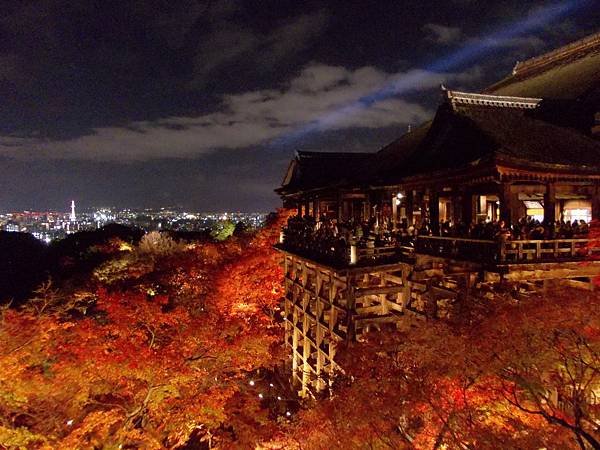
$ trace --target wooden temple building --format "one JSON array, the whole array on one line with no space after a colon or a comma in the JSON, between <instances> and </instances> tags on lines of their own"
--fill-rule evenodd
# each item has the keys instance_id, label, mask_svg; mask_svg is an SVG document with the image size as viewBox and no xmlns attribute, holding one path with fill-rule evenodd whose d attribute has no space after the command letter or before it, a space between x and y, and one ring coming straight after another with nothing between
<instances>
[{"instance_id":1,"label":"wooden temple building","mask_svg":"<svg viewBox=\"0 0 600 450\"><path fill-rule=\"evenodd\" d=\"M594 223L600 221L600 33L516 65L511 75L477 94L441 88L442 100L433 119L411 131L375 153L297 152L278 191L286 206L298 210L284 231L279 245L285 269L285 312L286 342L291 350L291 370L302 394L321 391L330 383L337 368L335 356L337 344L348 339L357 339L368 329L394 326L407 315L425 318L449 318L459 313L468 298L501 285L525 297L530 290L547 288L550 283L565 283L592 290L591 279L600 274L600 247L594 238ZM491 230L493 235L473 234L478 228ZM533 235L524 232L525 227L538 229ZM564 235L561 229L568 222L570 232Z\"/></svg>"}]
</instances>

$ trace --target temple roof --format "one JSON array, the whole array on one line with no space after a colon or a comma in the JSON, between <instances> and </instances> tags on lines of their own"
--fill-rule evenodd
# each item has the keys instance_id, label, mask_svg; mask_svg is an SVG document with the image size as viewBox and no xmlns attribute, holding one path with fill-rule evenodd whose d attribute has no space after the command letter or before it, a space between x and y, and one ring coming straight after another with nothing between
<instances>
[{"instance_id":1,"label":"temple roof","mask_svg":"<svg viewBox=\"0 0 600 450\"><path fill-rule=\"evenodd\" d=\"M444 99L432 121L425 123L373 154L300 152L291 165L283 185L278 191L282 195L324 187L347 185L389 186L458 169L503 166L569 174L600 174L600 141L591 137L590 129L594 124L594 113L600 112L600 32L574 43L516 65L512 75L486 89L480 94L443 89Z\"/></svg>"},{"instance_id":2,"label":"temple roof","mask_svg":"<svg viewBox=\"0 0 600 450\"><path fill-rule=\"evenodd\" d=\"M364 185L381 186L401 184L416 176L484 166L491 167L499 164L536 170L577 174L600 174L600 142L572 128L557 125L545 120L544 100L537 98L498 96L450 91L445 91L446 99L440 106L433 121L424 124L399 138L376 153L355 153L299 152L291 164L283 184L277 191L284 195L295 192L344 185Z\"/></svg>"},{"instance_id":3,"label":"temple roof","mask_svg":"<svg viewBox=\"0 0 600 450\"><path fill-rule=\"evenodd\" d=\"M368 162L356 175L356 179L361 182L375 185L380 184L386 184L398 179L400 175L405 173L408 166L419 150L421 143L428 133L433 122L429 121L407 133L372 155Z\"/></svg>"},{"instance_id":4,"label":"temple roof","mask_svg":"<svg viewBox=\"0 0 600 450\"><path fill-rule=\"evenodd\" d=\"M484 90L488 94L512 96L523 96L558 99L579 99L585 101L592 101L600 108L600 33L596 33L578 41L526 61L517 63L511 75Z\"/></svg>"},{"instance_id":5,"label":"temple roof","mask_svg":"<svg viewBox=\"0 0 600 450\"><path fill-rule=\"evenodd\" d=\"M348 176L352 174L363 165L372 154L368 153L336 152L319 152L297 151L295 157L290 163L281 187L277 189L277 192L284 195L296 192L300 192L343 183L348 180Z\"/></svg>"},{"instance_id":6,"label":"temple roof","mask_svg":"<svg viewBox=\"0 0 600 450\"><path fill-rule=\"evenodd\" d=\"M423 138L413 156L407 164L397 180L415 173L420 174L442 170L454 169L486 163L495 164L503 163L524 165L533 169L559 170L577 173L600 173L600 143L574 130L554 125L537 117L535 110L503 106L462 105L457 108L447 104L440 107L427 135Z\"/></svg>"},{"instance_id":7,"label":"temple roof","mask_svg":"<svg viewBox=\"0 0 600 450\"><path fill-rule=\"evenodd\" d=\"M454 109L463 105L487 106L496 107L524 109L534 109L538 107L542 99L540 98L523 97L482 94L448 90L442 86L443 91L446 95L446 100L451 104Z\"/></svg>"}]
</instances>

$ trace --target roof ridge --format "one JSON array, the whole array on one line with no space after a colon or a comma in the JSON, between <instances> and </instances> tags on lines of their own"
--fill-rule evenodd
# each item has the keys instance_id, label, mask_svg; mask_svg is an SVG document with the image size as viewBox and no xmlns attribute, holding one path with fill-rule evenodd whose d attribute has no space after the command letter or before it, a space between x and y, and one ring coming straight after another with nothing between
<instances>
[{"instance_id":1,"label":"roof ridge","mask_svg":"<svg viewBox=\"0 0 600 450\"><path fill-rule=\"evenodd\" d=\"M370 152L340 152L318 151L310 151L298 150L296 152L298 156L302 156L309 157L314 156L337 157L355 157L363 156L371 154Z\"/></svg>"},{"instance_id":2,"label":"roof ridge","mask_svg":"<svg viewBox=\"0 0 600 450\"><path fill-rule=\"evenodd\" d=\"M450 90L443 88L446 98L454 109L456 105L469 105L488 106L512 108L523 109L532 109L537 108L542 100L541 98L509 96L505 96L489 94L482 94Z\"/></svg>"},{"instance_id":3,"label":"roof ridge","mask_svg":"<svg viewBox=\"0 0 600 450\"><path fill-rule=\"evenodd\" d=\"M600 50L600 31L595 33L538 56L533 57L521 62L517 62L512 73L515 76L521 76L530 75L531 73L572 56L577 56L581 53L585 54L597 48Z\"/></svg>"}]
</instances>

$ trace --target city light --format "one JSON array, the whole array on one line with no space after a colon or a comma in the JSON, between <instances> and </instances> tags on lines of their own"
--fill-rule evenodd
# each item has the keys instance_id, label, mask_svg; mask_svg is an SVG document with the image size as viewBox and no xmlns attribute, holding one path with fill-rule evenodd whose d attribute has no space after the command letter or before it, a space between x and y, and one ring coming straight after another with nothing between
<instances>
[{"instance_id":1,"label":"city light","mask_svg":"<svg viewBox=\"0 0 600 450\"><path fill-rule=\"evenodd\" d=\"M140 229L144 231L167 230L182 232L199 232L210 231L216 228L223 228L222 224L233 223L231 224L243 223L250 229L260 228L264 224L266 217L266 213L260 212L249 213L237 212L195 212L185 211L180 208L137 209L108 207L97 207L75 210L74 202L64 211L46 211L38 212L24 211L4 213L0 213L0 230L11 232L21 232L30 233L37 239L48 244L55 240L64 239L67 235L82 231L88 231L95 230L112 223ZM130 251L134 249L128 244L122 244L120 251Z\"/></svg>"}]
</instances>

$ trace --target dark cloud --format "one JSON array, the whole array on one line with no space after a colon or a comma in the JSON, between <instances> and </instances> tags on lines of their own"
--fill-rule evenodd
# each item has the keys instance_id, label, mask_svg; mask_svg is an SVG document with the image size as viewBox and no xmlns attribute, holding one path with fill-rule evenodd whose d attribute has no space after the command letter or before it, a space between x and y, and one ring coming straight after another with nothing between
<instances>
[{"instance_id":1,"label":"dark cloud","mask_svg":"<svg viewBox=\"0 0 600 450\"><path fill-rule=\"evenodd\" d=\"M433 42L444 45L448 45L459 41L462 35L462 30L458 27L451 27L432 23L428 23L423 26L423 30L427 33L427 39Z\"/></svg>"},{"instance_id":2,"label":"dark cloud","mask_svg":"<svg viewBox=\"0 0 600 450\"><path fill-rule=\"evenodd\" d=\"M438 90L441 84L463 85L478 79L480 70L469 70L462 73L440 73L417 69L390 74L373 67L362 67L355 70L313 63L309 65L283 86L277 89L267 89L223 96L218 111L199 116L169 117L153 121L136 121L125 127L107 127L94 129L92 134L67 140L54 141L37 138L0 138L0 152L14 157L37 158L116 160L146 160L169 157L193 157L220 149L253 147L309 126L313 131L344 130L355 128L380 128L424 122L433 112L420 103L409 101L393 95L402 88L402 93ZM360 100L383 91L387 94L366 103Z\"/></svg>"},{"instance_id":3,"label":"dark cloud","mask_svg":"<svg viewBox=\"0 0 600 450\"><path fill-rule=\"evenodd\" d=\"M241 24L235 21L224 19L213 26L213 31L203 38L199 44L193 59L194 63L194 70L192 79L189 84L191 88L199 89L211 84L211 78L217 76L223 82L222 77L231 78L241 76L249 76L271 72L292 61L298 53L304 50L322 34L327 24L328 14L324 9L310 14L302 14L291 19L283 20L273 28L262 32L253 28L250 24Z\"/></svg>"}]
</instances>

